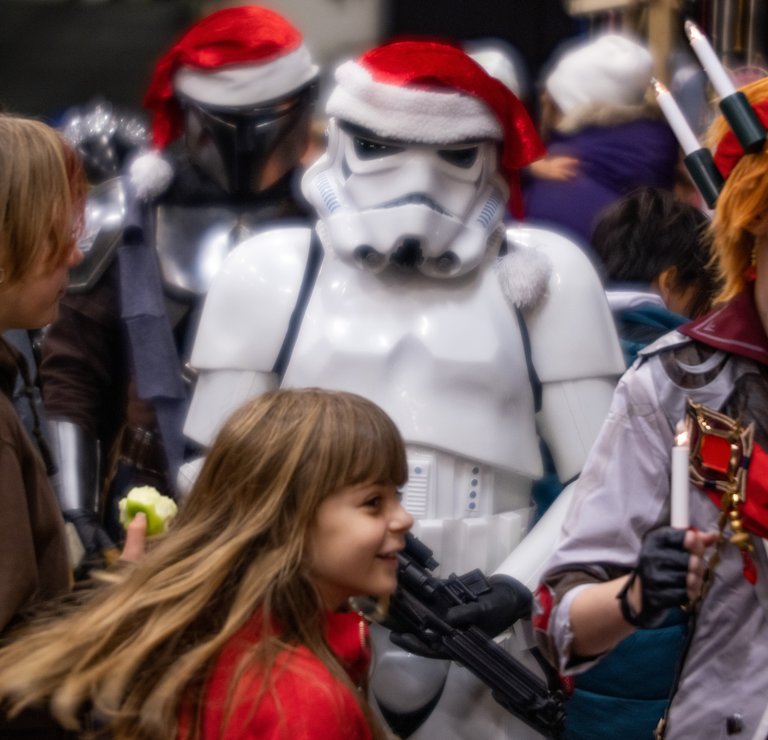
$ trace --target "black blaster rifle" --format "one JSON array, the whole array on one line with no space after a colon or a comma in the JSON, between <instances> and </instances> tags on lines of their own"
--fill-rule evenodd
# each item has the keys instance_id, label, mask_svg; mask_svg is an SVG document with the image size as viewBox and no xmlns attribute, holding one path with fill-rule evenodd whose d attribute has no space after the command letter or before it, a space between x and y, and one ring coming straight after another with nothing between
<instances>
[{"instance_id":1,"label":"black blaster rifle","mask_svg":"<svg viewBox=\"0 0 768 740\"><path fill-rule=\"evenodd\" d=\"M451 607L476 601L484 593L492 588L480 570L474 570L460 577L452 574L446 579L437 579L429 572L439 566L430 548L409 533L405 548L398 556L398 588L390 603L387 623L396 625L396 631L415 633L427 646L437 646L439 652L465 667L489 687L495 700L511 713L546 737L561 738L564 713L562 692L549 688L543 680L518 661L478 627L456 628L445 622L445 614Z\"/></svg>"}]
</instances>

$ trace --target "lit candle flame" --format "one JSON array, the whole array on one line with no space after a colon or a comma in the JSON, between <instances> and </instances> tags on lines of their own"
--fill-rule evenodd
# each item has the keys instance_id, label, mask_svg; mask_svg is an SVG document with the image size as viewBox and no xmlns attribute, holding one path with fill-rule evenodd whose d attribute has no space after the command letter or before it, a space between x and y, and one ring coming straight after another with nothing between
<instances>
[{"instance_id":1,"label":"lit candle flame","mask_svg":"<svg viewBox=\"0 0 768 740\"><path fill-rule=\"evenodd\" d=\"M685 30L690 46L698 58L714 88L722 101L736 91L730 76L723 66L716 53L710 44L708 39L691 20L685 22Z\"/></svg>"},{"instance_id":2,"label":"lit candle flame","mask_svg":"<svg viewBox=\"0 0 768 740\"><path fill-rule=\"evenodd\" d=\"M692 40L703 38L703 34L698 27L694 22L690 20L686 20L684 26L686 35L689 41L694 41Z\"/></svg>"},{"instance_id":3,"label":"lit candle flame","mask_svg":"<svg viewBox=\"0 0 768 740\"><path fill-rule=\"evenodd\" d=\"M668 89L661 81L654 77L651 77L651 84L653 88L656 95L658 96L667 92L668 92Z\"/></svg>"}]
</instances>

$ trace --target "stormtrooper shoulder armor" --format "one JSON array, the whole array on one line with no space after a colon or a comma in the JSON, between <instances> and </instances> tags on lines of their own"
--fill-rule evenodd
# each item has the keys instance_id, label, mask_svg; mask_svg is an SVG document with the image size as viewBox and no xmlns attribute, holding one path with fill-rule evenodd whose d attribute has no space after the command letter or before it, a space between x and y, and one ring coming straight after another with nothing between
<instances>
[{"instance_id":1,"label":"stormtrooper shoulder armor","mask_svg":"<svg viewBox=\"0 0 768 740\"><path fill-rule=\"evenodd\" d=\"M541 228L520 227L509 230L508 237L510 249L534 249L548 258L551 268L546 285L538 299L523 311L530 342L532 364L541 386L541 407L537 417L537 426L550 451L560 480L568 481L578 474L608 411L615 384L626 368L614 322L601 282L589 259L578 245L558 233Z\"/></svg>"},{"instance_id":2,"label":"stormtrooper shoulder armor","mask_svg":"<svg viewBox=\"0 0 768 740\"><path fill-rule=\"evenodd\" d=\"M84 233L78 245L83 253L83 259L70 273L69 291L73 293L81 293L89 291L97 282L109 265L121 241L126 210L126 197L123 183L120 178L112 178L92 188L88 196L85 212L85 228Z\"/></svg>"},{"instance_id":3,"label":"stormtrooper shoulder armor","mask_svg":"<svg viewBox=\"0 0 768 740\"><path fill-rule=\"evenodd\" d=\"M313 232L308 227L296 226L262 232L241 243L227 257L212 283L206 298L191 358L192 367L199 370L254 370L268 372L272 370L288 333L290 320L297 304L310 258Z\"/></svg>"},{"instance_id":4,"label":"stormtrooper shoulder armor","mask_svg":"<svg viewBox=\"0 0 768 740\"><path fill-rule=\"evenodd\" d=\"M551 270L546 288L540 299L524 312L530 340L533 364L539 379L543 383L620 375L626 369L612 314L597 272L587 256L577 244L559 233L542 228L527 226L520 226L507 229L507 238L510 249L533 248L546 256L551 264Z\"/></svg>"}]
</instances>

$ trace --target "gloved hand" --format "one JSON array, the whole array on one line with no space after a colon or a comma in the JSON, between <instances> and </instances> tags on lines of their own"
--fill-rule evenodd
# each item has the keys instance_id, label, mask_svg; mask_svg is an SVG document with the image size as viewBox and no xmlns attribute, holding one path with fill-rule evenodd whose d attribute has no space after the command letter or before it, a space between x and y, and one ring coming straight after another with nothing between
<instances>
[{"instance_id":1,"label":"gloved hand","mask_svg":"<svg viewBox=\"0 0 768 740\"><path fill-rule=\"evenodd\" d=\"M82 561L75 570L76 579L85 578L91 569L105 566L115 561L119 555L116 545L101 526L96 512L85 509L70 509L63 512L64 519L73 525L85 551L85 555Z\"/></svg>"},{"instance_id":2,"label":"gloved hand","mask_svg":"<svg viewBox=\"0 0 768 740\"><path fill-rule=\"evenodd\" d=\"M529 589L520 582L510 576L496 574L489 577L490 591L478 597L477 601L452 607L446 614L446 621L453 626L459 628L466 628L473 625L479 628L490 637L494 637L510 627L520 619L531 616L532 594Z\"/></svg>"},{"instance_id":3,"label":"gloved hand","mask_svg":"<svg viewBox=\"0 0 768 740\"><path fill-rule=\"evenodd\" d=\"M669 608L681 606L687 601L687 582L690 554L684 547L686 530L665 526L649 532L644 539L641 548L638 563L627 583L619 595L622 613L626 621L635 626L646 628L658 626L664 619ZM629 592L636 578L640 580L641 594L641 609L636 613L629 601Z\"/></svg>"},{"instance_id":4,"label":"gloved hand","mask_svg":"<svg viewBox=\"0 0 768 740\"><path fill-rule=\"evenodd\" d=\"M531 614L532 595L528 588L512 577L503 575L493 575L487 579L491 587L489 591L477 597L476 601L455 606L448 609L445 615L445 621L452 626L458 628L478 627L490 637L494 637L510 627L521 618L527 617ZM397 632L395 628L390 634L391 641L408 652L425 657L444 659L448 656L444 653L439 637L427 643L423 636L407 632Z\"/></svg>"}]
</instances>

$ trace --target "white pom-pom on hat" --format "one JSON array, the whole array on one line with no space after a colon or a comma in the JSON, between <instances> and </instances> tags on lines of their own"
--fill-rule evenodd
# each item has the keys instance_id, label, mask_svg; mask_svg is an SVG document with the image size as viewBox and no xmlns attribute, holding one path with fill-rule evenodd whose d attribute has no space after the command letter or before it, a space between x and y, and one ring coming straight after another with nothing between
<instances>
[{"instance_id":1,"label":"white pom-pom on hat","mask_svg":"<svg viewBox=\"0 0 768 740\"><path fill-rule=\"evenodd\" d=\"M527 310L536 306L546 294L549 280L553 269L552 264L548 256L534 247L522 246L510 244L510 252L496 262L496 272L504 295L511 304L521 310Z\"/></svg>"},{"instance_id":2,"label":"white pom-pom on hat","mask_svg":"<svg viewBox=\"0 0 768 740\"><path fill-rule=\"evenodd\" d=\"M164 192L169 186L173 178L173 168L169 161L156 150L151 150L142 153L135 157L128 167L128 176L138 198L142 200L152 200Z\"/></svg>"}]
</instances>

